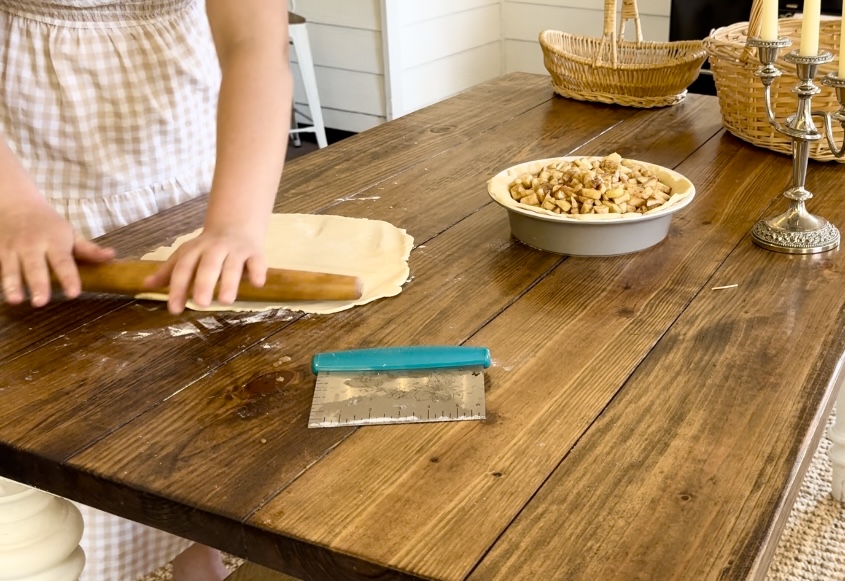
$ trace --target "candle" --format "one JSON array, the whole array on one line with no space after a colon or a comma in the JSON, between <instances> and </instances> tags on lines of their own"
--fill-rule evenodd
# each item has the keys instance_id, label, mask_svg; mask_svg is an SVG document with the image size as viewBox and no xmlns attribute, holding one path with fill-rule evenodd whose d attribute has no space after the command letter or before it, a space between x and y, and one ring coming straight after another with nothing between
<instances>
[{"instance_id":1,"label":"candle","mask_svg":"<svg viewBox=\"0 0 845 581\"><path fill-rule=\"evenodd\" d=\"M774 41L778 40L778 0L764 0L761 13L761 28L760 39L766 41Z\"/></svg>"},{"instance_id":2,"label":"candle","mask_svg":"<svg viewBox=\"0 0 845 581\"><path fill-rule=\"evenodd\" d=\"M799 53L802 56L814 56L818 55L819 50L820 6L820 0L804 0L804 5L802 15L801 39Z\"/></svg>"},{"instance_id":3,"label":"candle","mask_svg":"<svg viewBox=\"0 0 845 581\"><path fill-rule=\"evenodd\" d=\"M843 2L843 11L841 24L840 37L839 65L838 72L838 77L845 78L845 2Z\"/></svg>"}]
</instances>

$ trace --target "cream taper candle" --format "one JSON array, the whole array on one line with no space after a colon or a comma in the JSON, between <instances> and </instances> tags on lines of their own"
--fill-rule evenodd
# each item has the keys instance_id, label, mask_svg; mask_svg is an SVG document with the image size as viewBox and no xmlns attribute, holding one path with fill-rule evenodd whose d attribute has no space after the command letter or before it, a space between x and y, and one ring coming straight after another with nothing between
<instances>
[{"instance_id":1,"label":"cream taper candle","mask_svg":"<svg viewBox=\"0 0 845 581\"><path fill-rule=\"evenodd\" d=\"M801 39L799 53L802 56L816 56L819 51L820 5L820 0L804 0L802 15Z\"/></svg>"},{"instance_id":2,"label":"cream taper candle","mask_svg":"<svg viewBox=\"0 0 845 581\"><path fill-rule=\"evenodd\" d=\"M843 10L841 22L840 39L839 62L838 73L838 77L845 78L845 2L843 2Z\"/></svg>"},{"instance_id":3,"label":"cream taper candle","mask_svg":"<svg viewBox=\"0 0 845 581\"><path fill-rule=\"evenodd\" d=\"M763 0L761 15L761 26L760 39L766 41L774 41L778 40L778 0Z\"/></svg>"}]
</instances>

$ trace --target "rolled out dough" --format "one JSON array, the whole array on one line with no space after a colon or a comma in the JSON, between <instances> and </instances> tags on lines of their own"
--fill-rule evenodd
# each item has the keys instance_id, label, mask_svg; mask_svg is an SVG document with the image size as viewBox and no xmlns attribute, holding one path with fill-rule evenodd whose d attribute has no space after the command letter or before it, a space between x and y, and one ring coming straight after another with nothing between
<instances>
[{"instance_id":1,"label":"rolled out dough","mask_svg":"<svg viewBox=\"0 0 845 581\"><path fill-rule=\"evenodd\" d=\"M264 255L270 268L284 268L358 276L363 281L363 293L360 299L352 301L292 301L287 303L237 302L231 305L215 303L203 309L189 300L187 307L194 310L209 311L260 311L280 308L322 314L337 312L381 298L398 295L409 274L408 260L413 244L413 237L388 222L331 215L293 214L273 214L270 220ZM159 248L143 256L145 260L165 261L179 245L199 235L200 229L177 239L171 246ZM136 298L166 301L167 295L145 292Z\"/></svg>"}]
</instances>

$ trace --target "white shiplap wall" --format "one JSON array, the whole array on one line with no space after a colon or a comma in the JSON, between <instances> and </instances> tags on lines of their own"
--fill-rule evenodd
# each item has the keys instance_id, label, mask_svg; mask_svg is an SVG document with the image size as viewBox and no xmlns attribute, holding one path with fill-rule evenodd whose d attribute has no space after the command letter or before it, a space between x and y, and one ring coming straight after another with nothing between
<instances>
[{"instance_id":1,"label":"white shiplap wall","mask_svg":"<svg viewBox=\"0 0 845 581\"><path fill-rule=\"evenodd\" d=\"M546 74L537 37L545 28L599 37L602 31L604 0L296 0L294 10L307 19L326 127L358 132L439 101L473 86L508 72L521 71ZM646 40L668 40L670 0L637 0ZM304 92L294 64L298 108L303 111Z\"/></svg>"},{"instance_id":2,"label":"white shiplap wall","mask_svg":"<svg viewBox=\"0 0 845 581\"><path fill-rule=\"evenodd\" d=\"M359 132L384 122L386 117L385 84L380 0L296 0L293 7L296 13L306 18L325 126L346 131ZM296 62L296 53L292 51L297 109L306 112L304 91Z\"/></svg>"},{"instance_id":3,"label":"white shiplap wall","mask_svg":"<svg viewBox=\"0 0 845 581\"><path fill-rule=\"evenodd\" d=\"M501 75L503 71L501 21L502 0L383 0L388 88L388 118L394 118L437 102L468 88Z\"/></svg>"},{"instance_id":4,"label":"white shiplap wall","mask_svg":"<svg viewBox=\"0 0 845 581\"><path fill-rule=\"evenodd\" d=\"M520 71L547 74L543 64L542 52L538 42L538 35L543 30L550 29L591 36L601 36L603 27L604 2L600 0L502 0L502 12L505 72ZM667 41L669 36L669 17L671 0L637 0L644 40ZM629 38L633 31L633 23L629 23L626 29ZM621 6L621 1L616 3Z\"/></svg>"}]
</instances>

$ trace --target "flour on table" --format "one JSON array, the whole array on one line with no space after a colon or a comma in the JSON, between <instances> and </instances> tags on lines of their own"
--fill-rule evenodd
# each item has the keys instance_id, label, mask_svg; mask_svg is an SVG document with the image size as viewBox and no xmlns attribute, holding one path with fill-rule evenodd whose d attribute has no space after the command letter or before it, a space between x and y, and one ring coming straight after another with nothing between
<instances>
[{"instance_id":1,"label":"flour on table","mask_svg":"<svg viewBox=\"0 0 845 581\"><path fill-rule=\"evenodd\" d=\"M360 299L343 301L294 301L273 303L236 301L232 306L215 303L203 309L189 300L187 308L203 311L261 311L281 308L319 314L337 312L381 298L398 295L409 274L408 260L414 239L404 231L384 221L329 215L295 214L273 214L269 224L265 253L268 266L272 268L282 268L358 276L363 282L363 293ZM162 247L141 257L146 260L165 261L179 245L199 235L199 230L180 237L170 247ZM166 301L166 295L145 292L136 298Z\"/></svg>"}]
</instances>

